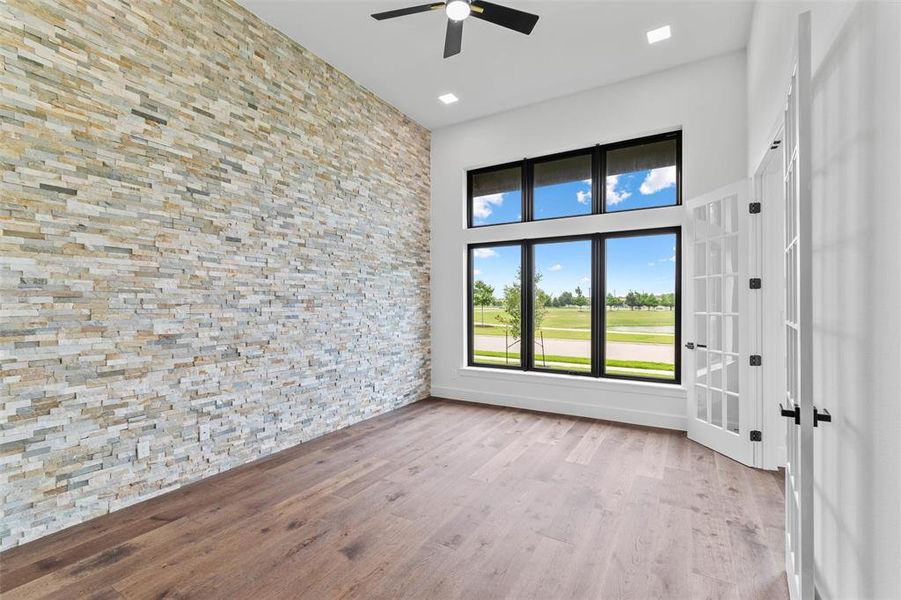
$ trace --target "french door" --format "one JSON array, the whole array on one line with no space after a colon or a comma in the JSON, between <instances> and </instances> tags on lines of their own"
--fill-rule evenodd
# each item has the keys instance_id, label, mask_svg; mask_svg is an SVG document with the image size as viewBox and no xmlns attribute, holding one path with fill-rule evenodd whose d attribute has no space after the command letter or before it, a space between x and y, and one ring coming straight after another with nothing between
<instances>
[{"instance_id":1,"label":"french door","mask_svg":"<svg viewBox=\"0 0 901 600\"><path fill-rule=\"evenodd\" d=\"M750 304L758 301L749 290L749 256L757 250L751 247L749 232L750 206L748 201L749 183L743 180L685 203L684 226L686 260L684 264L686 275L684 290L686 311L683 320L687 332L685 382L688 392L688 437L738 461L754 466L751 433L756 427L759 388L752 376L751 356L758 350L752 347L760 326L749 318L749 313L758 314Z\"/></svg>"},{"instance_id":2,"label":"french door","mask_svg":"<svg viewBox=\"0 0 901 600\"><path fill-rule=\"evenodd\" d=\"M782 415L788 417L786 424L787 458L785 472L785 516L786 570L791 597L795 600L810 600L814 599L813 513L813 440L814 414L812 391L812 251L811 247L812 217L810 137L811 133L810 70L810 45L811 33L810 12L799 16L797 57L790 83L784 117L784 171L785 325L786 387Z\"/></svg>"}]
</instances>

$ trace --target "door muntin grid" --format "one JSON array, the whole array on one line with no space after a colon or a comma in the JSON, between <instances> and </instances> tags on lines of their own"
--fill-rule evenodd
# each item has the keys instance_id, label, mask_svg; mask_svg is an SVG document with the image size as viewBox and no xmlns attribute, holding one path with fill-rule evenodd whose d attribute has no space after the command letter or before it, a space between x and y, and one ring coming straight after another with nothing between
<instances>
[{"instance_id":1,"label":"door muntin grid","mask_svg":"<svg viewBox=\"0 0 901 600\"><path fill-rule=\"evenodd\" d=\"M799 296L800 292L799 269L799 244L798 225L800 214L798 180L798 118L797 76L793 73L784 117L785 121L784 148L784 210L785 330L786 371L785 376L785 402L787 407L799 406L800 358ZM801 568L801 561L793 552L799 548L801 533L800 500L800 483L797 470L801 459L801 443L800 428L790 418L786 423L787 460L786 465L787 492L786 525L787 546L792 554L788 559L792 576L799 577Z\"/></svg>"},{"instance_id":2,"label":"door muntin grid","mask_svg":"<svg viewBox=\"0 0 901 600\"><path fill-rule=\"evenodd\" d=\"M694 312L692 316L696 342L694 392L697 419L737 436L740 432L739 417L739 374L740 370L739 349L739 305L740 283L739 238L740 208L737 195L732 195L694 208L692 214L695 230L693 254L693 280Z\"/></svg>"}]
</instances>

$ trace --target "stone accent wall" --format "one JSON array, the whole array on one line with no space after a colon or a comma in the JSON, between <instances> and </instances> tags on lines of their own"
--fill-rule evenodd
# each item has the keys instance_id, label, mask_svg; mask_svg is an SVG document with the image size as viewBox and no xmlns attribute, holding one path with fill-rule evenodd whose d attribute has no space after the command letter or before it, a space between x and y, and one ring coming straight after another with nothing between
<instances>
[{"instance_id":1,"label":"stone accent wall","mask_svg":"<svg viewBox=\"0 0 901 600\"><path fill-rule=\"evenodd\" d=\"M1 548L8 548L426 397L430 388L429 255L429 132L230 0L8 0L0 4L2 75L0 105L0 436Z\"/></svg>"}]
</instances>

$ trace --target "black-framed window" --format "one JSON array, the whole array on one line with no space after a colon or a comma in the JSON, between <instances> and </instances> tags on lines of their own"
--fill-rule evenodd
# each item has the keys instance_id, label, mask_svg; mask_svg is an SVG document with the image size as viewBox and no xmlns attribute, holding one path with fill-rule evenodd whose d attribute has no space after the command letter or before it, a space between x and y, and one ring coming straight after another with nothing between
<instances>
[{"instance_id":1,"label":"black-framed window","mask_svg":"<svg viewBox=\"0 0 901 600\"><path fill-rule=\"evenodd\" d=\"M591 374L594 353L593 324L591 302L593 297L592 286L594 268L593 259L593 239L589 236L538 241L531 244L531 328L532 349L531 366L536 370L585 374Z\"/></svg>"},{"instance_id":2,"label":"black-framed window","mask_svg":"<svg viewBox=\"0 0 901 600\"><path fill-rule=\"evenodd\" d=\"M469 361L470 365L491 366L506 368L520 368L523 363L521 359L523 311L522 284L523 252L521 243L473 244L469 249L469 322Z\"/></svg>"},{"instance_id":3,"label":"black-framed window","mask_svg":"<svg viewBox=\"0 0 901 600\"><path fill-rule=\"evenodd\" d=\"M679 184L680 166L680 139L677 137L654 139L637 142L628 142L607 147L604 153L604 212L616 212L676 205L680 203Z\"/></svg>"},{"instance_id":4,"label":"black-framed window","mask_svg":"<svg viewBox=\"0 0 901 600\"><path fill-rule=\"evenodd\" d=\"M680 230L676 228L618 232L605 235L602 247L604 288L603 332L603 374L607 377L669 381L679 382L680 378L680 291L681 271Z\"/></svg>"},{"instance_id":5,"label":"black-framed window","mask_svg":"<svg viewBox=\"0 0 901 600\"><path fill-rule=\"evenodd\" d=\"M469 221L470 227L477 227L521 222L523 218L524 194L523 165L515 163L470 172L468 177Z\"/></svg>"},{"instance_id":6,"label":"black-framed window","mask_svg":"<svg viewBox=\"0 0 901 600\"><path fill-rule=\"evenodd\" d=\"M663 134L523 160L511 163L468 171L467 210L469 228L673 206L681 204L681 130Z\"/></svg>"},{"instance_id":7,"label":"black-framed window","mask_svg":"<svg viewBox=\"0 0 901 600\"><path fill-rule=\"evenodd\" d=\"M678 226L645 230L614 232L469 245L468 365L534 371L546 371L596 377L674 383L680 383L681 230Z\"/></svg>"},{"instance_id":8,"label":"black-framed window","mask_svg":"<svg viewBox=\"0 0 901 600\"><path fill-rule=\"evenodd\" d=\"M592 151L578 151L551 158L534 160L531 166L531 200L532 208L531 215L533 220L540 220L593 214L593 176L596 153Z\"/></svg>"}]
</instances>

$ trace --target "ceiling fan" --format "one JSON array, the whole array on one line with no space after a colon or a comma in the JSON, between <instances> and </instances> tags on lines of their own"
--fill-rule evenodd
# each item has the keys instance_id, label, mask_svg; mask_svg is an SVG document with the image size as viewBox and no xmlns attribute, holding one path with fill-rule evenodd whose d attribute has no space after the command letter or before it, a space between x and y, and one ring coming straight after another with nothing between
<instances>
[{"instance_id":1,"label":"ceiling fan","mask_svg":"<svg viewBox=\"0 0 901 600\"><path fill-rule=\"evenodd\" d=\"M540 17L536 15L481 0L445 0L447 1L421 5L377 13L370 15L377 20L382 20L419 13L443 9L448 18L444 51L444 59L461 52L463 21L470 16L529 35Z\"/></svg>"}]
</instances>

